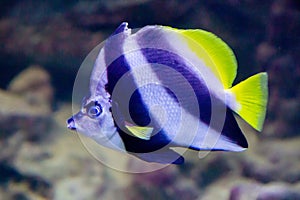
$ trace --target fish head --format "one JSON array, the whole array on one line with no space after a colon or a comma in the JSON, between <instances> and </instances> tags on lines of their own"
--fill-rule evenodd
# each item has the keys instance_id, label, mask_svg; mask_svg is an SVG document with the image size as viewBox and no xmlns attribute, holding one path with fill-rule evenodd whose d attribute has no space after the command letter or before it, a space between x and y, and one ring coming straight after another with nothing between
<instances>
[{"instance_id":1,"label":"fish head","mask_svg":"<svg viewBox=\"0 0 300 200\"><path fill-rule=\"evenodd\" d=\"M72 130L76 130L77 132L93 139L97 142L106 146L108 141L114 140L118 142L115 145L119 146L120 141L120 137L118 134L111 111L111 103L110 99L102 98L89 97L84 99L80 111L75 114L67 120L67 127Z\"/></svg>"},{"instance_id":2,"label":"fish head","mask_svg":"<svg viewBox=\"0 0 300 200\"><path fill-rule=\"evenodd\" d=\"M114 149L121 150L125 149L123 142L119 134L112 112L112 105L111 96L106 89L108 82L106 71L107 63L111 63L119 54L117 53L122 53L120 45L124 39L131 34L131 29L128 28L128 23L123 22L106 41L99 51L97 49L98 54L90 78L89 91L89 95L83 99L82 105L80 111L67 120L67 127L94 140L101 145ZM105 55L104 54L105 49L112 50L114 51L107 51ZM108 52L114 52L111 54Z\"/></svg>"}]
</instances>

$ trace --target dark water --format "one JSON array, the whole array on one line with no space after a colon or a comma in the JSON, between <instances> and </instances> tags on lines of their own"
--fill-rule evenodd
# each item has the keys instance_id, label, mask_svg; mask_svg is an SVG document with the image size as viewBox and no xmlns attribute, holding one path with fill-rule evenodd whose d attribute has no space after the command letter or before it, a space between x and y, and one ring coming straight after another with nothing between
<instances>
[{"instance_id":1,"label":"dark water","mask_svg":"<svg viewBox=\"0 0 300 200\"><path fill-rule=\"evenodd\" d=\"M0 2L0 88L0 199L147 199L286 199L300 199L300 113L300 2L295 0L241 1L237 0L215 1L198 1L194 0L180 1L137 0L93 1L32 1L5 0ZM85 57L94 47L107 38L122 21L128 21L130 28L138 28L148 25L158 24L187 29L199 28L213 32L224 40L234 51L239 64L236 83L260 71L267 71L269 76L269 99L267 115L263 131L258 133L241 121L241 126L248 140L249 150L240 153L214 152L199 160L197 152L187 152L186 163L181 166L170 166L154 172L143 174L133 174L116 171L100 163L85 149L77 135L66 129L65 121L72 113L71 105L73 84L78 70ZM130 166L130 161L107 155L108 162L117 163L118 167Z\"/></svg>"}]
</instances>

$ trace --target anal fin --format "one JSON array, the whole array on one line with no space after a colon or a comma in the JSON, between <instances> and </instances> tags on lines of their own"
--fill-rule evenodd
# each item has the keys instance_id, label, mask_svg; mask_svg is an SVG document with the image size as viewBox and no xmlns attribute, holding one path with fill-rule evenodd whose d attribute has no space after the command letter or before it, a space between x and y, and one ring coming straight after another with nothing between
<instances>
[{"instance_id":1,"label":"anal fin","mask_svg":"<svg viewBox=\"0 0 300 200\"><path fill-rule=\"evenodd\" d=\"M170 149L165 150L165 149L161 150L158 150L153 152L145 153L134 153L135 156L147 162L152 162L164 164L182 164L184 163L184 159L181 155L174 151Z\"/></svg>"}]
</instances>

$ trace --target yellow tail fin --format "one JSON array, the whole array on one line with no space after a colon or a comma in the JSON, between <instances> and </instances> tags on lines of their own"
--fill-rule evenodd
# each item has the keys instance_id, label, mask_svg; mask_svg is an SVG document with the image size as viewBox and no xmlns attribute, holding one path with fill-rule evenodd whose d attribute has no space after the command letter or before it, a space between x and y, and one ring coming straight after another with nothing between
<instances>
[{"instance_id":1,"label":"yellow tail fin","mask_svg":"<svg viewBox=\"0 0 300 200\"><path fill-rule=\"evenodd\" d=\"M236 85L228 90L232 96L236 98L230 101L234 101L234 103L229 103L229 107L233 110L239 115L248 123L254 128L259 131L263 130L262 129L266 113L266 109L268 98L268 77L267 73L259 73L252 76Z\"/></svg>"}]
</instances>

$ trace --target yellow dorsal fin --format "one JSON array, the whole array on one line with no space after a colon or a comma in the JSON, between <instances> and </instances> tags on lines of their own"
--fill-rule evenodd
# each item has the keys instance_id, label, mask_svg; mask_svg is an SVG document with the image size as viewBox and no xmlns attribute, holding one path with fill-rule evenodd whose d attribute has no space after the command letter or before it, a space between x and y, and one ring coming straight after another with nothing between
<instances>
[{"instance_id":1,"label":"yellow dorsal fin","mask_svg":"<svg viewBox=\"0 0 300 200\"><path fill-rule=\"evenodd\" d=\"M145 140L149 140L153 131L153 128L151 127L147 127L135 126L131 124L126 122L125 125L126 128L135 136L141 139Z\"/></svg>"},{"instance_id":2,"label":"yellow dorsal fin","mask_svg":"<svg viewBox=\"0 0 300 200\"><path fill-rule=\"evenodd\" d=\"M197 29L193 30L182 30L168 27L168 29L175 31L179 33L186 38L190 49L201 59L205 62L206 66L210 68L212 72L216 75L222 83L225 90L231 87L234 80L236 76L237 66L237 62L233 52L227 44L222 40L218 37L212 33L202 30Z\"/></svg>"}]
</instances>

